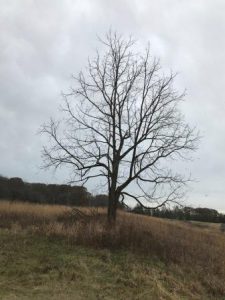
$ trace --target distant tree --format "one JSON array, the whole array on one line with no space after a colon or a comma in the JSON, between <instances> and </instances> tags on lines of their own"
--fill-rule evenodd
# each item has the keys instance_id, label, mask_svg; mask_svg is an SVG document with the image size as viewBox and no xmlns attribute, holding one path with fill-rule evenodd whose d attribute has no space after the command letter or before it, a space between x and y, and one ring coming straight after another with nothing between
<instances>
[{"instance_id":1,"label":"distant tree","mask_svg":"<svg viewBox=\"0 0 225 300\"><path fill-rule=\"evenodd\" d=\"M5 177L0 175L0 198L5 199L10 199L12 197L12 193L9 187L8 182L8 178Z\"/></svg>"},{"instance_id":2,"label":"distant tree","mask_svg":"<svg viewBox=\"0 0 225 300\"><path fill-rule=\"evenodd\" d=\"M99 194L95 196L92 199L90 204L92 205L90 206L99 206L103 207L108 206L108 195L103 194Z\"/></svg>"},{"instance_id":3,"label":"distant tree","mask_svg":"<svg viewBox=\"0 0 225 300\"><path fill-rule=\"evenodd\" d=\"M82 186L72 186L70 192L69 201L70 205L81 206L88 206L89 204L89 200L90 194L88 193L86 188Z\"/></svg>"},{"instance_id":4,"label":"distant tree","mask_svg":"<svg viewBox=\"0 0 225 300\"><path fill-rule=\"evenodd\" d=\"M144 208L139 204L135 204L137 205L133 208L132 212L139 214L145 214Z\"/></svg>"},{"instance_id":5,"label":"distant tree","mask_svg":"<svg viewBox=\"0 0 225 300\"><path fill-rule=\"evenodd\" d=\"M9 179L9 187L11 191L13 200L25 200L24 197L25 199L24 187L24 183L22 179L18 177L14 177Z\"/></svg>"},{"instance_id":6,"label":"distant tree","mask_svg":"<svg viewBox=\"0 0 225 300\"><path fill-rule=\"evenodd\" d=\"M204 208L196 208L195 211L195 215L196 219L198 219L200 221L215 222L219 216L218 212L214 209Z\"/></svg>"},{"instance_id":7,"label":"distant tree","mask_svg":"<svg viewBox=\"0 0 225 300\"><path fill-rule=\"evenodd\" d=\"M101 41L105 48L105 52L101 55L98 51L96 58L89 62L87 72L81 72L75 79L75 87L71 89L71 93L64 95L65 104L63 110L67 116L65 122L56 122L52 120L42 128L42 132L48 135L52 142L51 146L44 147L43 154L46 167L53 167L57 168L62 165L71 166L74 172L75 180L84 183L92 179L102 179L102 184L107 184L108 198L108 221L115 221L118 204L129 197L146 209L150 207L157 208L171 202L178 202L183 195L182 188L186 181L181 175L173 173L168 166L168 159L186 158L188 152L196 149L197 136L194 130L185 123L182 115L178 109L179 102L183 100L185 94L180 94L173 88L174 74L164 75L161 69L159 61L151 58L149 47L143 54L136 53L134 49L134 42L131 38L127 40L115 33L108 32L105 39Z\"/></svg>"}]
</instances>

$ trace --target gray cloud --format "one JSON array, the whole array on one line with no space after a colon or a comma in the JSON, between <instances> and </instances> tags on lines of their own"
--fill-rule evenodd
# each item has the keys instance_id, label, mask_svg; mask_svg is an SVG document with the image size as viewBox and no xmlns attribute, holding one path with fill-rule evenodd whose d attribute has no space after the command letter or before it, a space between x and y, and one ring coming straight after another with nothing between
<instances>
[{"instance_id":1,"label":"gray cloud","mask_svg":"<svg viewBox=\"0 0 225 300\"><path fill-rule=\"evenodd\" d=\"M7 176L19 176L29 181L65 182L68 171L62 169L57 173L41 171L38 167L41 163L40 151L45 139L37 134L38 129L42 123L48 120L50 116L57 116L61 90L67 90L71 84L70 75L75 74L85 66L88 56L92 56L98 46L96 34L102 35L111 27L126 35L133 34L143 46L150 41L153 54L160 57L164 67L178 72L177 85L179 89L187 88L187 100L182 107L188 121L199 128L203 137L200 147L195 156L195 161L185 165L184 169L199 181L191 185L188 201L194 205L211 206L225 211L225 158L225 103L224 99L225 31L224 11L225 5L224 0L187 0L146 0L118 1L88 0L78 1L67 0L63 1L55 0L41 1L18 0L12 1L2 0L0 4L0 151L0 172Z\"/></svg>"}]
</instances>

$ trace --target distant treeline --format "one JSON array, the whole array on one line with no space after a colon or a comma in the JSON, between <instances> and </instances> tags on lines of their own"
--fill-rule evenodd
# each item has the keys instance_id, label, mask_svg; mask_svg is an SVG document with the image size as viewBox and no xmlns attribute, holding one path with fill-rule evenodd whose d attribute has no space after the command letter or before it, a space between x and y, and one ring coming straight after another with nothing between
<instances>
[{"instance_id":1,"label":"distant treeline","mask_svg":"<svg viewBox=\"0 0 225 300\"><path fill-rule=\"evenodd\" d=\"M14 201L16 200L35 203L52 204L59 204L75 206L107 206L108 202L108 196L103 194L94 196L88 192L86 188L82 186L74 186L63 184L59 185L59 184L30 183L25 182L20 178L16 177L12 178L7 178L0 175L0 199L5 199Z\"/></svg>"},{"instance_id":2,"label":"distant treeline","mask_svg":"<svg viewBox=\"0 0 225 300\"><path fill-rule=\"evenodd\" d=\"M22 201L27 202L47 204L58 204L74 206L101 206L103 207L108 205L108 195L101 194L94 196L88 192L86 188L82 186L74 186L63 184L61 184L28 183L17 177L11 178L7 178L3 176L0 176L0 200ZM207 222L212 222L225 223L225 214L220 214L216 209L203 208L181 207L168 208L164 207L160 209L150 210L145 209L138 205L133 210L132 208L131 212L163 218L183 220L191 220Z\"/></svg>"},{"instance_id":3,"label":"distant treeline","mask_svg":"<svg viewBox=\"0 0 225 300\"><path fill-rule=\"evenodd\" d=\"M150 215L156 217L172 219L185 220L189 220L207 222L221 223L225 223L225 214L219 213L217 210L208 208L200 208L184 207L180 207L176 206L173 208L168 208L164 207L160 209L151 210L147 210L142 207L138 204L132 211L132 212L141 214Z\"/></svg>"}]
</instances>

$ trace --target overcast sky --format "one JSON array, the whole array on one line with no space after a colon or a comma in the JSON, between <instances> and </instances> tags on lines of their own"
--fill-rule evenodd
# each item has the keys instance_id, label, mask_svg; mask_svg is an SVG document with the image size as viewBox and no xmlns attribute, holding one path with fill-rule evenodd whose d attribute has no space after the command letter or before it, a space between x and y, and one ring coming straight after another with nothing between
<instances>
[{"instance_id":1,"label":"overcast sky","mask_svg":"<svg viewBox=\"0 0 225 300\"><path fill-rule=\"evenodd\" d=\"M196 182L191 184L187 200L187 204L206 206L225 211L225 68L225 0L219 0L115 0L36 0L0 0L0 174L10 177L22 177L25 181L40 182L52 182L65 183L68 178L65 169L56 173L40 170L41 160L41 148L45 139L36 133L42 123L48 121L50 116L57 117L61 91L67 91L71 84L71 74L75 74L86 65L87 58L93 56L95 49L99 47L96 35L103 35L110 27L127 36L131 34L143 45L150 41L153 54L161 58L161 65L179 73L176 84L182 89L187 88L186 102L183 108L188 122L198 127L203 137L198 150L194 156L194 162L186 164L185 170L191 173Z\"/></svg>"}]
</instances>

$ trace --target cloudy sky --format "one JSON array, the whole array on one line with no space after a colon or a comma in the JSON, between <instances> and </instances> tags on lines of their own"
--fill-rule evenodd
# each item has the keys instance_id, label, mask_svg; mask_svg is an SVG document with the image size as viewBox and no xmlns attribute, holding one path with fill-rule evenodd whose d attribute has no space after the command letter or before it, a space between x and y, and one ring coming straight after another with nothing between
<instances>
[{"instance_id":1,"label":"cloudy sky","mask_svg":"<svg viewBox=\"0 0 225 300\"><path fill-rule=\"evenodd\" d=\"M190 185L190 189L186 202L195 205L206 206L225 211L225 73L225 0L83 0L79 1L71 0L0 0L0 174L10 177L18 176L27 181L38 182L67 182L67 170L61 170L56 173L40 170L41 160L41 148L45 141L43 137L37 134L40 125L48 120L50 116L57 117L61 91L67 91L71 84L71 74L75 74L86 65L87 58L93 56L95 49L99 47L96 35L103 35L110 27L127 36L131 34L143 45L150 41L153 54L161 58L162 65L179 73L176 84L182 89L187 88L186 102L183 106L187 121L198 128L203 136L198 151L194 154L195 162L188 163L185 168L196 181Z\"/></svg>"}]
</instances>

